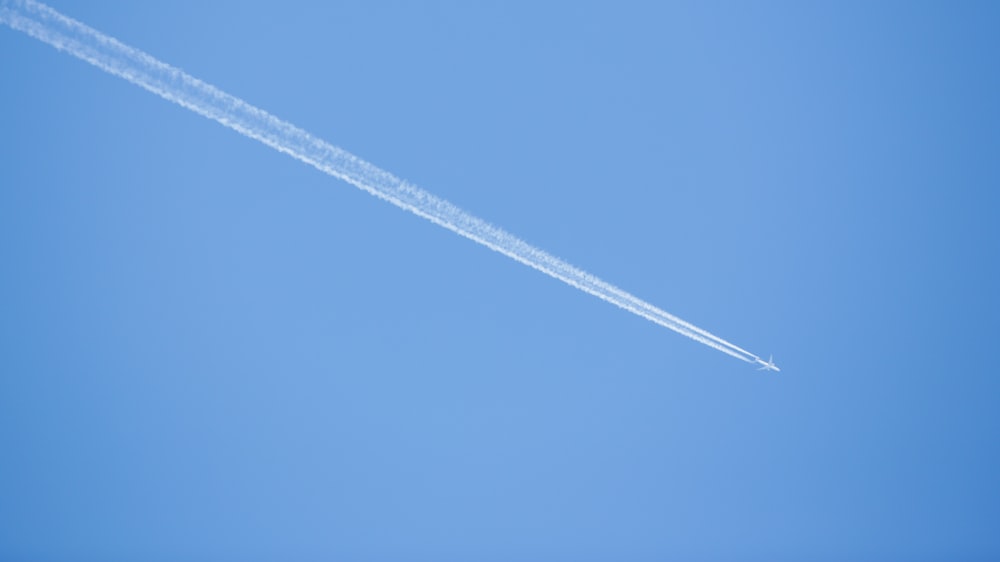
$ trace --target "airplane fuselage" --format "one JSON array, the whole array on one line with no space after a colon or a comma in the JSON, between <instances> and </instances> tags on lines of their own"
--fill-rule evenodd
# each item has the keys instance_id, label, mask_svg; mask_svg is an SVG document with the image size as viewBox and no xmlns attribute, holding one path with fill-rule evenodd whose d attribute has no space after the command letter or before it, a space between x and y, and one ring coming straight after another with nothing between
<instances>
[{"instance_id":1,"label":"airplane fuselage","mask_svg":"<svg viewBox=\"0 0 1000 562\"><path fill-rule=\"evenodd\" d=\"M763 359L757 358L756 361L761 366L758 370L772 371L779 372L781 369L774 364L773 357L768 361L764 361Z\"/></svg>"}]
</instances>

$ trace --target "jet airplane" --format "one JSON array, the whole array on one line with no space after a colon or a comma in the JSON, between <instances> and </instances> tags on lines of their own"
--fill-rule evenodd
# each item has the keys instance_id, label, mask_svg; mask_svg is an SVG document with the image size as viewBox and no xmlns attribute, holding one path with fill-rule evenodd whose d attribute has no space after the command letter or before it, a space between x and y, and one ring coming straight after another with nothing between
<instances>
[{"instance_id":1,"label":"jet airplane","mask_svg":"<svg viewBox=\"0 0 1000 562\"><path fill-rule=\"evenodd\" d=\"M766 363L763 359L756 358L756 363L763 365L756 370L771 371L780 371L780 368L776 366L773 360L773 354Z\"/></svg>"}]
</instances>

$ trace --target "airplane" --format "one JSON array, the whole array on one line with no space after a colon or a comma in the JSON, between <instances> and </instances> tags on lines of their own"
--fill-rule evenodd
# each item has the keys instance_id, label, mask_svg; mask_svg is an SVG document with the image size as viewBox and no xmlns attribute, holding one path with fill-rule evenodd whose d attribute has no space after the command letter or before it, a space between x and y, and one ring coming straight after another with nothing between
<instances>
[{"instance_id":1,"label":"airplane","mask_svg":"<svg viewBox=\"0 0 1000 562\"><path fill-rule=\"evenodd\" d=\"M756 358L756 362L761 365L763 365L756 370L773 371L780 371L781 369L775 365L772 354L767 362L759 358Z\"/></svg>"}]
</instances>

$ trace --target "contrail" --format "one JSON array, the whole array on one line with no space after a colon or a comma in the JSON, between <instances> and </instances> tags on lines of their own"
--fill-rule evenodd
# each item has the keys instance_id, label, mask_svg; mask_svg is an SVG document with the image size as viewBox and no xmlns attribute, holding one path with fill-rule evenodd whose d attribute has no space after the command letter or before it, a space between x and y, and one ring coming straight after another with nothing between
<instances>
[{"instance_id":1,"label":"contrail","mask_svg":"<svg viewBox=\"0 0 1000 562\"><path fill-rule=\"evenodd\" d=\"M0 22L188 109L313 166L323 172L347 182L371 194L572 286L726 354L750 363L763 363L758 356L666 312L462 210L449 202L402 180L389 173L274 116L123 43L33 0L0 0Z\"/></svg>"}]
</instances>

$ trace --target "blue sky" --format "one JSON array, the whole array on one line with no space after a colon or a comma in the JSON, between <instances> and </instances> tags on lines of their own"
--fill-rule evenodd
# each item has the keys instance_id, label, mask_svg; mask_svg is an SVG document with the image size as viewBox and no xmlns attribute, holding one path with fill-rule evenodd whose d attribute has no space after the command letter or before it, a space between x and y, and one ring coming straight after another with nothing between
<instances>
[{"instance_id":1,"label":"blue sky","mask_svg":"<svg viewBox=\"0 0 1000 562\"><path fill-rule=\"evenodd\" d=\"M661 560L982 560L1000 557L1000 417L994 352L998 326L1000 126L999 9L989 3L786 3L570 4L145 2L52 1L53 7L304 128L741 347L775 359L784 371L767 374L552 280L5 27L0 30L0 530L0 559Z\"/></svg>"}]
</instances>

